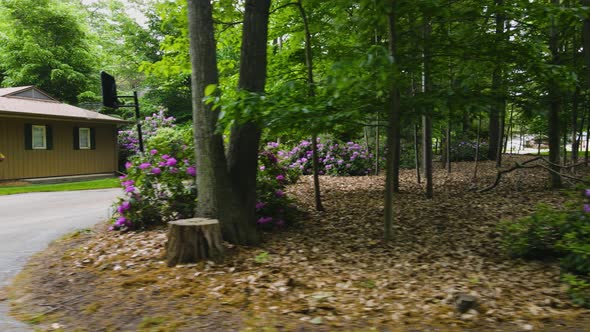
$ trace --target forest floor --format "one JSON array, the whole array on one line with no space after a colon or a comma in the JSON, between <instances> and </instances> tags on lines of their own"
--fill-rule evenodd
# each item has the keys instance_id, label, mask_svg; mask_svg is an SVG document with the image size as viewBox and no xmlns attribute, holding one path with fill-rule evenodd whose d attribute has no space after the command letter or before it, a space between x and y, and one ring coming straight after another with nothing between
<instances>
[{"instance_id":1,"label":"forest floor","mask_svg":"<svg viewBox=\"0 0 590 332\"><path fill-rule=\"evenodd\" d=\"M257 248L229 246L224 264L202 263L168 268L163 260L166 235L164 230L120 234L106 231L104 225L93 232L72 235L54 243L47 250L33 258L9 290L14 316L37 325L40 330L89 331L480 331L590 331L590 311L575 307L568 301L556 262L529 262L507 258L501 250L496 225L501 220L528 215L538 203L559 206L567 199L564 194L547 189L547 172L536 168L511 172L495 190L485 193L470 192L473 163L456 163L451 175L440 169L435 170L435 199L426 200L412 170L402 171L401 193L395 196L394 240L383 244L383 177L321 177L326 212L313 211L312 178L304 177L287 191L308 216L289 229L266 235L263 244ZM464 314L455 312L454 297L461 292L478 297L478 307ZM483 187L492 182L496 172L491 162L481 164L478 186Z\"/></svg>"}]
</instances>

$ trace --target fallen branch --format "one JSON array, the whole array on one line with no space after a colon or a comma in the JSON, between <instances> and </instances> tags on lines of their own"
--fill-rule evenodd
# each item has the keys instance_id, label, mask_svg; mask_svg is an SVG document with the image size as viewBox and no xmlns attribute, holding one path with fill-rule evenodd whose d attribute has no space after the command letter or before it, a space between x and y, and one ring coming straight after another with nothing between
<instances>
[{"instance_id":1,"label":"fallen branch","mask_svg":"<svg viewBox=\"0 0 590 332\"><path fill-rule=\"evenodd\" d=\"M503 175L514 171L518 169L531 168L542 168L552 173L557 174L563 177L574 181L581 182L586 184L590 184L590 182L583 179L568 175L564 174L549 167L541 164L527 165L535 161L542 160L550 166L557 167L561 169L566 169L578 166L584 163L579 163L574 165L564 166L555 164L545 159L544 157L539 156L532 159L525 161L521 163L515 162L515 165L508 169L504 170L498 171L494 183L487 187L477 190L478 193L481 193L489 191L495 188L499 184L501 179Z\"/></svg>"}]
</instances>

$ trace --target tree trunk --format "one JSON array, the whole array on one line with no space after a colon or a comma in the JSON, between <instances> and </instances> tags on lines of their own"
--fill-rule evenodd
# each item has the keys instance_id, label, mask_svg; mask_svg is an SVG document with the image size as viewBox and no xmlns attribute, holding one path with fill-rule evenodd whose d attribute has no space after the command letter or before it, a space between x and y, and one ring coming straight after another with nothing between
<instances>
[{"instance_id":1,"label":"tree trunk","mask_svg":"<svg viewBox=\"0 0 590 332\"><path fill-rule=\"evenodd\" d=\"M580 89L576 88L573 96L572 105L572 128L571 126L572 134L572 155L571 153L572 164L576 164L578 161L578 152L579 148L577 135L578 133L578 119L579 97Z\"/></svg>"},{"instance_id":2,"label":"tree trunk","mask_svg":"<svg viewBox=\"0 0 590 332\"><path fill-rule=\"evenodd\" d=\"M419 152L419 145L418 130L418 126L416 123L414 126L414 138L415 162L415 166L417 182L419 185L421 182L420 161Z\"/></svg>"},{"instance_id":3,"label":"tree trunk","mask_svg":"<svg viewBox=\"0 0 590 332\"><path fill-rule=\"evenodd\" d=\"M302 4L301 0L299 0L297 3L304 26L305 38L305 54L307 74L308 96L312 100L315 96L315 87L313 71L313 57L311 45L311 35L306 13ZM317 134L313 128L312 139L312 159L313 177L314 187L315 205L317 211L325 211L321 201L321 192L319 176L319 154L317 146Z\"/></svg>"},{"instance_id":4,"label":"tree trunk","mask_svg":"<svg viewBox=\"0 0 590 332\"><path fill-rule=\"evenodd\" d=\"M496 63L492 77L492 90L495 95L495 99L493 104L490 109L489 135L490 134L488 158L495 161L498 156L498 151L501 147L500 143L500 117L502 110L502 105L505 104L504 99L502 71L500 63ZM500 38L504 34L505 24L505 18L500 7L504 5L504 0L495 0L494 2L497 9L495 15L495 34L498 41Z\"/></svg>"},{"instance_id":5,"label":"tree trunk","mask_svg":"<svg viewBox=\"0 0 590 332\"><path fill-rule=\"evenodd\" d=\"M256 195L256 177L258 169L258 153L261 131L256 123L247 119L244 123L237 122L231 129L230 145L228 153L228 167L236 202L234 213L239 214L239 222L234 223L233 228L223 233L230 242L248 245L254 245L259 243L260 239L256 226L256 218L255 205L257 200ZM270 0L245 0L245 7L241 49L240 65L239 88L249 92L264 94L266 80L268 25Z\"/></svg>"},{"instance_id":6,"label":"tree trunk","mask_svg":"<svg viewBox=\"0 0 590 332\"><path fill-rule=\"evenodd\" d=\"M567 134L566 130L563 130L563 140L562 138L563 146L563 163L561 163L565 166L567 163Z\"/></svg>"},{"instance_id":7,"label":"tree trunk","mask_svg":"<svg viewBox=\"0 0 590 332\"><path fill-rule=\"evenodd\" d=\"M586 142L585 151L585 162L587 167L588 165L589 160L590 136L590 115L586 130L586 137L585 144Z\"/></svg>"},{"instance_id":8,"label":"tree trunk","mask_svg":"<svg viewBox=\"0 0 590 332\"><path fill-rule=\"evenodd\" d=\"M550 173L552 189L561 187L561 178L559 174L560 153L559 144L560 139L559 116L561 109L561 97L558 84L553 77L549 85L550 108L548 120L549 130L549 161L554 164L549 167L554 171ZM558 29L553 22L552 24L550 34L549 48L552 56L551 63L553 65L559 65L559 52L558 48L559 44L558 35ZM552 0L552 4L558 8L560 5L560 0Z\"/></svg>"},{"instance_id":9,"label":"tree trunk","mask_svg":"<svg viewBox=\"0 0 590 332\"><path fill-rule=\"evenodd\" d=\"M451 127L450 118L446 128L446 165L447 173L450 174L451 172L451 143L452 145L451 136Z\"/></svg>"},{"instance_id":10,"label":"tree trunk","mask_svg":"<svg viewBox=\"0 0 590 332\"><path fill-rule=\"evenodd\" d=\"M394 193L399 191L399 166L400 144L400 90L397 82L393 82L390 95L391 101L387 132L387 143L385 191L385 204L384 237L386 241L391 240L392 235L393 213L393 199ZM390 53L393 59L394 63L398 64L397 49L398 38L397 31L397 0L392 1L391 11L388 16L389 44Z\"/></svg>"},{"instance_id":11,"label":"tree trunk","mask_svg":"<svg viewBox=\"0 0 590 332\"><path fill-rule=\"evenodd\" d=\"M473 180L477 179L478 164L479 158L480 146L480 142L481 122L481 117L479 117L478 122L477 134L476 143L475 157L474 164L474 169Z\"/></svg>"},{"instance_id":12,"label":"tree trunk","mask_svg":"<svg viewBox=\"0 0 590 332\"><path fill-rule=\"evenodd\" d=\"M380 130L379 113L377 113L377 123L375 137L375 165L375 175L379 175L380 169L379 163L380 153Z\"/></svg>"},{"instance_id":13,"label":"tree trunk","mask_svg":"<svg viewBox=\"0 0 590 332\"><path fill-rule=\"evenodd\" d=\"M191 80L194 135L197 172L196 180L199 197L194 216L216 219L220 219L222 226L231 225L232 221L222 211L221 203L229 197L231 202L232 193L230 189L222 138L216 131L216 125L218 117L218 111L212 109L211 105L203 102L205 88L209 85L218 83L218 76L216 60L216 46L213 29L212 9L209 1L191 0L188 3L188 16L190 43L190 53L192 69ZM219 231L219 226L209 229L209 237L215 236L212 232ZM178 246L191 246L191 243L184 244L179 242ZM213 253L218 250L215 248L208 248L209 252ZM181 256L181 261L186 262L189 257ZM179 237L175 242L183 241L184 237Z\"/></svg>"},{"instance_id":14,"label":"tree trunk","mask_svg":"<svg viewBox=\"0 0 590 332\"><path fill-rule=\"evenodd\" d=\"M426 197L430 199L433 197L433 179L432 156L432 127L431 110L429 106L429 109L426 109L422 117L423 141L422 147L423 151L423 160L426 185ZM431 92L431 68L430 49L429 42L430 44L431 25L429 17L425 16L424 18L423 31L424 42L423 61L423 91L426 96Z\"/></svg>"},{"instance_id":15,"label":"tree trunk","mask_svg":"<svg viewBox=\"0 0 590 332\"><path fill-rule=\"evenodd\" d=\"M202 218L193 218L191 219L178 220L170 222L167 236L166 251L166 260L169 267L179 264L192 263L204 260L211 260L217 262L223 261L223 248L219 220Z\"/></svg>"},{"instance_id":16,"label":"tree trunk","mask_svg":"<svg viewBox=\"0 0 590 332\"><path fill-rule=\"evenodd\" d=\"M500 127L498 139L498 146L496 160L496 167L499 168L502 166L502 154L503 144L505 125L505 112L506 108L505 104L505 100L503 100L502 102L501 100L500 115Z\"/></svg>"}]
</instances>

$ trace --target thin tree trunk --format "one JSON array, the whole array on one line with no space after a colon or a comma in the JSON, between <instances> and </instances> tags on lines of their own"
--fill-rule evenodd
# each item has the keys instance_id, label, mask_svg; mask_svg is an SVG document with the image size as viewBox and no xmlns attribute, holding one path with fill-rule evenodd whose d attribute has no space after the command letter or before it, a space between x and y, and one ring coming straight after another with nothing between
<instances>
[{"instance_id":1,"label":"thin tree trunk","mask_svg":"<svg viewBox=\"0 0 590 332\"><path fill-rule=\"evenodd\" d=\"M538 150L537 155L540 156L541 154L541 147L542 137L542 133L539 133L538 142Z\"/></svg>"},{"instance_id":2,"label":"thin tree trunk","mask_svg":"<svg viewBox=\"0 0 590 332\"><path fill-rule=\"evenodd\" d=\"M385 204L384 237L386 241L391 240L392 236L393 212L393 201L394 193L399 191L399 169L400 147L400 90L397 82L392 82L390 97L391 98L390 111L387 132L387 146L385 190ZM391 11L388 16L389 44L390 55L398 66L397 47L398 40L397 29L397 0L392 1Z\"/></svg>"},{"instance_id":3,"label":"thin tree trunk","mask_svg":"<svg viewBox=\"0 0 590 332\"><path fill-rule=\"evenodd\" d=\"M228 165L233 189L237 204L235 212L240 215L241 222L236 224L234 229L229 236L234 242L242 244L259 244L260 238L256 226L256 177L258 169L258 152L261 130L256 123L246 119L245 123L237 122L231 129L230 145L228 155ZM267 58L268 27L270 0L245 0L245 6L240 63L239 88L249 92L262 94L265 90Z\"/></svg>"},{"instance_id":4,"label":"thin tree trunk","mask_svg":"<svg viewBox=\"0 0 590 332\"><path fill-rule=\"evenodd\" d=\"M563 164L564 166L567 165L567 131L565 130L563 130L563 140L562 138L563 146Z\"/></svg>"},{"instance_id":5,"label":"thin tree trunk","mask_svg":"<svg viewBox=\"0 0 590 332\"><path fill-rule=\"evenodd\" d=\"M577 135L578 133L578 119L579 97L580 89L577 87L574 93L572 103L572 128L571 126L572 134L572 155L571 153L572 164L576 164L578 161L578 152L579 148Z\"/></svg>"},{"instance_id":6,"label":"thin tree trunk","mask_svg":"<svg viewBox=\"0 0 590 332\"><path fill-rule=\"evenodd\" d=\"M414 140L415 160L415 164L417 183L420 184L421 182L420 161L419 152L419 147L418 128L418 124L414 124Z\"/></svg>"},{"instance_id":7,"label":"thin tree trunk","mask_svg":"<svg viewBox=\"0 0 590 332\"><path fill-rule=\"evenodd\" d=\"M480 142L481 122L481 115L478 120L477 136L476 141L476 147L474 164L474 168L473 179L477 179L478 164L479 158L480 146Z\"/></svg>"},{"instance_id":8,"label":"thin tree trunk","mask_svg":"<svg viewBox=\"0 0 590 332\"><path fill-rule=\"evenodd\" d=\"M502 151L504 134L505 124L505 108L506 110L505 101L504 99L502 102L501 100L500 113L500 127L498 139L498 146L496 160L496 167L499 168L502 166Z\"/></svg>"},{"instance_id":9,"label":"thin tree trunk","mask_svg":"<svg viewBox=\"0 0 590 332\"><path fill-rule=\"evenodd\" d=\"M503 82L501 65L498 61L495 66L492 77L492 89L496 97L490 109L489 136L489 147L488 158L495 161L498 156L498 150L501 146L499 145L500 130L500 123L501 105L505 102L501 101L504 99L503 92ZM495 32L497 38L504 33L505 25L505 20L500 8L504 5L504 0L495 0L494 3L497 8L495 15Z\"/></svg>"},{"instance_id":10,"label":"thin tree trunk","mask_svg":"<svg viewBox=\"0 0 590 332\"><path fill-rule=\"evenodd\" d=\"M375 175L379 175L380 169L379 161L380 155L380 130L379 113L377 113L377 123L375 135Z\"/></svg>"},{"instance_id":11,"label":"thin tree trunk","mask_svg":"<svg viewBox=\"0 0 590 332\"><path fill-rule=\"evenodd\" d=\"M589 157L590 139L590 117L589 119L586 130L586 137L585 144L586 142L585 151L585 158L586 166L588 166Z\"/></svg>"},{"instance_id":12,"label":"thin tree trunk","mask_svg":"<svg viewBox=\"0 0 590 332\"><path fill-rule=\"evenodd\" d=\"M446 161L446 165L447 173L450 174L451 172L451 123L449 118L449 120L446 129L446 142L447 140L446 147L446 157L447 155Z\"/></svg>"},{"instance_id":13,"label":"thin tree trunk","mask_svg":"<svg viewBox=\"0 0 590 332\"><path fill-rule=\"evenodd\" d=\"M426 185L426 197L430 199L433 197L433 178L432 155L432 128L431 109L426 109L422 118L422 125L423 133L422 137L423 141L422 147L423 151L423 160ZM423 75L422 83L423 94L428 95L431 91L431 70L430 45L429 47L431 31L432 29L429 17L425 16L423 26L424 49L423 52Z\"/></svg>"},{"instance_id":14,"label":"thin tree trunk","mask_svg":"<svg viewBox=\"0 0 590 332\"><path fill-rule=\"evenodd\" d=\"M554 164L550 166L553 172L550 172L551 182L552 188L558 188L562 186L561 177L559 174L560 170L558 166L560 161L560 153L559 144L560 138L559 115L561 111L561 97L558 84L553 77L549 85L549 90L550 106L548 119L549 131L549 161ZM553 21L550 30L550 35L549 48L552 56L551 63L553 65L559 65L560 61L559 56L559 48L558 29ZM560 0L552 0L552 4L556 7L560 7Z\"/></svg>"},{"instance_id":15,"label":"thin tree trunk","mask_svg":"<svg viewBox=\"0 0 590 332\"><path fill-rule=\"evenodd\" d=\"M513 132L514 128L513 119L514 108L512 107L510 112L509 125L509 130L510 148L510 154L512 154L513 150Z\"/></svg>"},{"instance_id":16,"label":"thin tree trunk","mask_svg":"<svg viewBox=\"0 0 590 332\"><path fill-rule=\"evenodd\" d=\"M297 3L304 26L305 38L305 54L307 73L308 95L311 99L315 98L315 87L313 71L313 57L311 43L311 34L309 28L308 19L301 0L299 0ZM314 132L312 134L312 151L313 179L314 185L315 205L317 211L325 211L321 201L321 192L319 176L319 154L317 146L317 134L313 128Z\"/></svg>"}]
</instances>

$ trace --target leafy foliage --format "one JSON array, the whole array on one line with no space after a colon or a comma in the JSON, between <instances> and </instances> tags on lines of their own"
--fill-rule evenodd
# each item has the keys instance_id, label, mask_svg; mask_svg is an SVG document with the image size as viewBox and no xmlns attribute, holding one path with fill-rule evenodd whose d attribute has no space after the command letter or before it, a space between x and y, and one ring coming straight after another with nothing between
<instances>
[{"instance_id":1,"label":"leafy foliage","mask_svg":"<svg viewBox=\"0 0 590 332\"><path fill-rule=\"evenodd\" d=\"M569 291L575 303L590 307L590 207L587 203L590 194L590 190L586 190L584 195L571 195L572 199L565 210L559 210L540 205L531 216L516 220L515 222L505 221L498 226L502 234L504 247L512 256L530 259L536 259L559 258L564 273L563 279L570 287Z\"/></svg>"}]
</instances>

